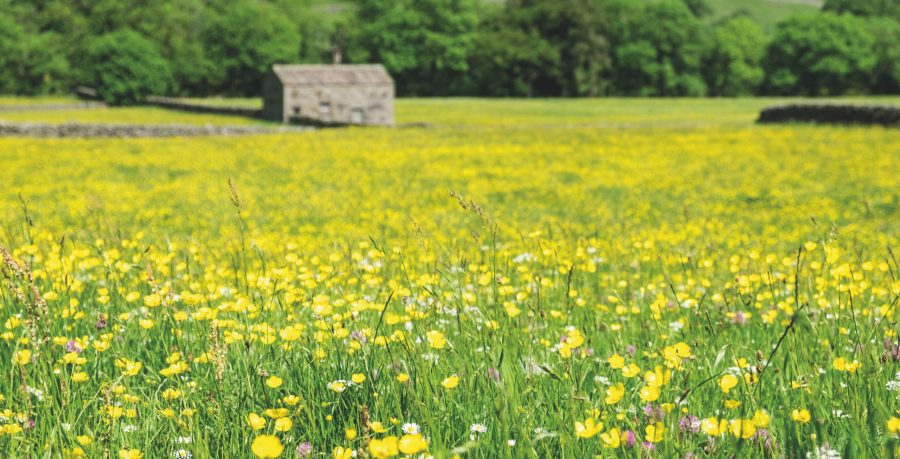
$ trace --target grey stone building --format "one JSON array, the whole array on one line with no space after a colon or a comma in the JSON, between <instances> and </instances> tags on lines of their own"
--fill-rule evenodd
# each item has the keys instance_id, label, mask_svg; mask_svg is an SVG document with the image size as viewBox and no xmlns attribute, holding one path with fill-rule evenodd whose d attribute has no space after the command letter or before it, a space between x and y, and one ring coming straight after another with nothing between
<instances>
[{"instance_id":1,"label":"grey stone building","mask_svg":"<svg viewBox=\"0 0 900 459\"><path fill-rule=\"evenodd\" d=\"M395 92L393 80L382 65L274 65L265 80L263 92L263 114L265 118L283 122L296 121L329 124L378 125L392 125L394 121L393 105Z\"/></svg>"}]
</instances>

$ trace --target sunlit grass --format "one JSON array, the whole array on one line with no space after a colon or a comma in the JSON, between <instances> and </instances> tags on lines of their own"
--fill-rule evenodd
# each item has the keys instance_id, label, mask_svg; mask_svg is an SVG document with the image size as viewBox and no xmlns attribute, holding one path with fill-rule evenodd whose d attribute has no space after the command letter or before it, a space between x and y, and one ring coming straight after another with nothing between
<instances>
[{"instance_id":1,"label":"sunlit grass","mask_svg":"<svg viewBox=\"0 0 900 459\"><path fill-rule=\"evenodd\" d=\"M79 100L71 96L46 96L30 97L8 96L0 96L0 107L8 105L32 105L55 104L60 104L79 103Z\"/></svg>"},{"instance_id":2,"label":"sunlit grass","mask_svg":"<svg viewBox=\"0 0 900 459\"><path fill-rule=\"evenodd\" d=\"M88 108L53 110L15 111L4 112L0 110L0 120L21 122L62 123L76 122L81 123L142 124L240 125L259 124L271 124L261 120L241 116L210 114L203 114L151 107L122 107L100 108Z\"/></svg>"}]
</instances>

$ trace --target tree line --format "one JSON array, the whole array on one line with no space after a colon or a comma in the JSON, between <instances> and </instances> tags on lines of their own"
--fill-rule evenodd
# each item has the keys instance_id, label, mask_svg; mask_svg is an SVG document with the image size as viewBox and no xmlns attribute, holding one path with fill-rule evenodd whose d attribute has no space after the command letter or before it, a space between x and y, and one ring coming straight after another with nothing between
<instances>
[{"instance_id":1,"label":"tree line","mask_svg":"<svg viewBox=\"0 0 900 459\"><path fill-rule=\"evenodd\" d=\"M584 96L698 96L900 94L900 3L895 0L827 0L821 11L787 18L768 33L743 13L710 22L708 0L331 0L34 0L27 2L0 0L0 94L62 94L82 85L96 88L110 103L137 103L148 94L258 96L265 73L273 63L344 61L383 63L395 78L399 95L421 96L577 97Z\"/></svg>"}]
</instances>

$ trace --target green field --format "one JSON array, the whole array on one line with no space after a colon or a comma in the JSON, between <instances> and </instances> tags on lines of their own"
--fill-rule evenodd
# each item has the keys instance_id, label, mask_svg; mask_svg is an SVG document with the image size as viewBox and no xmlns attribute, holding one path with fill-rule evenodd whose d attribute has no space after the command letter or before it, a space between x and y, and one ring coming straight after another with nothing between
<instances>
[{"instance_id":1,"label":"green field","mask_svg":"<svg viewBox=\"0 0 900 459\"><path fill-rule=\"evenodd\" d=\"M398 99L395 108L396 122L401 125L422 123L426 126L485 127L576 126L605 128L628 126L648 127L657 126L680 126L742 124L753 123L763 107L784 103L823 102L890 104L900 104L900 96L876 96L823 99L777 98L709 99L631 99L619 98L562 100L544 99L519 100L511 99ZM127 107L123 108L94 108L63 110L0 111L0 121L61 123L70 122L136 124L169 124L178 123L202 125L208 124L223 125L269 124L265 121L237 116L192 113L155 107ZM210 105L252 107L262 106L258 99L244 98L185 99Z\"/></svg>"}]
</instances>

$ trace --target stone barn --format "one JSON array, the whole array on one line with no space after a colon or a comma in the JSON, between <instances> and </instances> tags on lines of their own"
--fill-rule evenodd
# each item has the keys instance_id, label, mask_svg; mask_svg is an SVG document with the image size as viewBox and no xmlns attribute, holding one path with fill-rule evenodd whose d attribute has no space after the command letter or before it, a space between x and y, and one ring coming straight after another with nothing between
<instances>
[{"instance_id":1,"label":"stone barn","mask_svg":"<svg viewBox=\"0 0 900 459\"><path fill-rule=\"evenodd\" d=\"M393 106L395 89L393 80L382 65L274 65L265 80L263 92L263 114L265 118L285 122L293 121L319 124L392 125L394 121Z\"/></svg>"}]
</instances>

